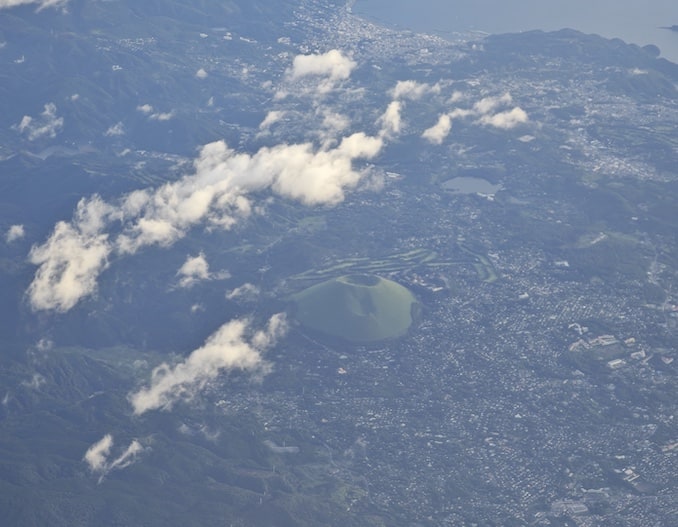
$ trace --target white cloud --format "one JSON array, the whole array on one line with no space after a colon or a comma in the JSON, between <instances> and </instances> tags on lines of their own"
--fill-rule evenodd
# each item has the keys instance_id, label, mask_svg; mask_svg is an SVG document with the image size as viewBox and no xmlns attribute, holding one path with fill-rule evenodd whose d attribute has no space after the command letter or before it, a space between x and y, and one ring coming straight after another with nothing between
<instances>
[{"instance_id":1,"label":"white cloud","mask_svg":"<svg viewBox=\"0 0 678 527\"><path fill-rule=\"evenodd\" d=\"M403 99L417 100L429 93L440 93L440 85L436 84L432 86L428 84L419 82L412 80L408 80L404 81L398 81L396 85L391 92L392 97L394 100Z\"/></svg>"},{"instance_id":2,"label":"white cloud","mask_svg":"<svg viewBox=\"0 0 678 527\"><path fill-rule=\"evenodd\" d=\"M421 137L434 144L441 144L451 130L453 120L471 117L477 117L475 124L487 125L502 129L509 129L528 121L528 114L519 107L492 114L495 110L512 102L512 97L509 92L502 95L486 97L475 103L471 109L465 108L456 108L450 112L440 116L437 123L423 132ZM461 100L464 96L459 92L455 92L448 102Z\"/></svg>"},{"instance_id":3,"label":"white cloud","mask_svg":"<svg viewBox=\"0 0 678 527\"><path fill-rule=\"evenodd\" d=\"M175 112L173 111L169 111L171 112L160 112L152 113L149 117L149 119L159 121L167 121L171 119L175 116Z\"/></svg>"},{"instance_id":4,"label":"white cloud","mask_svg":"<svg viewBox=\"0 0 678 527\"><path fill-rule=\"evenodd\" d=\"M136 110L145 115L147 115L150 120L165 121L172 119L175 115L174 111L166 112L157 112L153 106L149 104L138 105Z\"/></svg>"},{"instance_id":5,"label":"white cloud","mask_svg":"<svg viewBox=\"0 0 678 527\"><path fill-rule=\"evenodd\" d=\"M52 138L56 137L57 132L63 128L64 118L56 116L57 108L54 103L48 103L44 105L44 109L40 116L36 118L26 115L24 115L20 123L11 127L26 135L30 141L46 136Z\"/></svg>"},{"instance_id":6,"label":"white cloud","mask_svg":"<svg viewBox=\"0 0 678 527\"><path fill-rule=\"evenodd\" d=\"M5 236L7 243L11 243L24 237L25 235L25 230L23 225L18 224L16 225L12 225L8 230Z\"/></svg>"},{"instance_id":7,"label":"white cloud","mask_svg":"<svg viewBox=\"0 0 678 527\"><path fill-rule=\"evenodd\" d=\"M630 71L631 75L646 75L650 72L648 70L640 69L636 67L631 70Z\"/></svg>"},{"instance_id":8,"label":"white cloud","mask_svg":"<svg viewBox=\"0 0 678 527\"><path fill-rule=\"evenodd\" d=\"M451 119L464 118L466 117L475 115L475 111L467 109L455 108L452 112L448 113Z\"/></svg>"},{"instance_id":9,"label":"white cloud","mask_svg":"<svg viewBox=\"0 0 678 527\"><path fill-rule=\"evenodd\" d=\"M90 448L85 452L84 459L92 472L104 472L107 465L107 458L113 445L113 436L107 433L102 439L90 446Z\"/></svg>"},{"instance_id":10,"label":"white cloud","mask_svg":"<svg viewBox=\"0 0 678 527\"><path fill-rule=\"evenodd\" d=\"M339 133L347 129L351 125L349 118L346 116L332 111L328 109L323 109L322 113L323 119L322 124L323 128L331 134Z\"/></svg>"},{"instance_id":11,"label":"white cloud","mask_svg":"<svg viewBox=\"0 0 678 527\"><path fill-rule=\"evenodd\" d=\"M276 342L286 331L286 321L284 315L278 314L271 317L265 330L258 331L251 336L248 343L249 322L245 320L234 320L225 324L209 337L203 346L195 350L183 361L172 366L164 363L153 370L149 385L136 392L129 394L128 398L136 415L140 415L148 411L157 409L168 410L178 401L192 399L211 381L215 380L221 373L235 369L265 372L267 366L262 357L262 352Z\"/></svg>"},{"instance_id":12,"label":"white cloud","mask_svg":"<svg viewBox=\"0 0 678 527\"><path fill-rule=\"evenodd\" d=\"M438 145L442 143L444 139L448 136L452 126L452 120L449 114L442 114L435 125L429 128L422 133L422 137L432 143Z\"/></svg>"},{"instance_id":13,"label":"white cloud","mask_svg":"<svg viewBox=\"0 0 678 527\"><path fill-rule=\"evenodd\" d=\"M278 110L273 110L268 112L266 116L259 126L259 130L263 131L268 129L275 123L281 120L284 116L286 112Z\"/></svg>"},{"instance_id":14,"label":"white cloud","mask_svg":"<svg viewBox=\"0 0 678 527\"><path fill-rule=\"evenodd\" d=\"M243 297L250 298L256 297L260 292L258 287L250 283L246 283L241 286L237 287L226 294L226 298L230 300Z\"/></svg>"},{"instance_id":15,"label":"white cloud","mask_svg":"<svg viewBox=\"0 0 678 527\"><path fill-rule=\"evenodd\" d=\"M334 49L322 54L298 55L293 59L292 67L287 70L286 75L288 81L297 81L309 77L316 77L320 78L318 85L314 88L317 94L322 95L332 90L342 81L347 80L350 76L357 63L348 57L344 56L339 50ZM281 90L276 93L276 98L280 99L285 97L289 94L289 90Z\"/></svg>"},{"instance_id":16,"label":"white cloud","mask_svg":"<svg viewBox=\"0 0 678 527\"><path fill-rule=\"evenodd\" d=\"M82 199L78 204L72 223L58 222L49 238L42 246L35 246L30 250L29 261L40 266L28 290L31 306L36 310L54 310L62 312L68 311L83 297L93 293L96 289L96 280L100 272L108 266L107 258L111 250L107 235L102 230L114 213L114 209L102 201L97 195L88 200Z\"/></svg>"},{"instance_id":17,"label":"white cloud","mask_svg":"<svg viewBox=\"0 0 678 527\"><path fill-rule=\"evenodd\" d=\"M493 111L499 107L503 105L510 104L512 101L512 97L510 93L506 93L502 96L488 97L484 98L474 104L474 110L478 113L484 115L489 113Z\"/></svg>"},{"instance_id":18,"label":"white cloud","mask_svg":"<svg viewBox=\"0 0 678 527\"><path fill-rule=\"evenodd\" d=\"M210 278L209 267L204 254L200 253L197 257L188 257L177 273L180 278L179 282L179 286L183 288L191 287L201 280L206 280Z\"/></svg>"},{"instance_id":19,"label":"white cloud","mask_svg":"<svg viewBox=\"0 0 678 527\"><path fill-rule=\"evenodd\" d=\"M152 113L154 109L152 105L148 104L145 104L137 106L137 111L147 115Z\"/></svg>"},{"instance_id":20,"label":"white cloud","mask_svg":"<svg viewBox=\"0 0 678 527\"><path fill-rule=\"evenodd\" d=\"M106 434L102 439L92 445L86 452L83 459L88 465L91 472L99 475L99 484L107 474L114 470L119 470L127 467L134 463L142 452L146 450L139 441L135 439L131 441L130 445L116 458L111 461L107 461L114 442L111 434Z\"/></svg>"},{"instance_id":21,"label":"white cloud","mask_svg":"<svg viewBox=\"0 0 678 527\"><path fill-rule=\"evenodd\" d=\"M285 314L281 313L272 316L268 321L266 329L257 331L251 339L251 345L260 350L265 350L275 345L280 338L284 337L288 329L288 324Z\"/></svg>"},{"instance_id":22,"label":"white cloud","mask_svg":"<svg viewBox=\"0 0 678 527\"><path fill-rule=\"evenodd\" d=\"M379 119L378 122L382 128L380 133L382 136L389 137L400 133L402 126L402 122L401 113L403 104L399 101L392 101L388 106L386 110Z\"/></svg>"},{"instance_id":23,"label":"white cloud","mask_svg":"<svg viewBox=\"0 0 678 527\"><path fill-rule=\"evenodd\" d=\"M383 146L383 139L371 137L360 132L344 138L335 149L315 151L310 144L283 146L261 152L254 159L255 166L262 162L267 164L266 170L273 177L272 188L277 194L295 199L307 205L336 204L344 199L345 190L355 188L366 176L368 172L352 170L352 162L357 159L371 159L379 153Z\"/></svg>"},{"instance_id":24,"label":"white cloud","mask_svg":"<svg viewBox=\"0 0 678 527\"><path fill-rule=\"evenodd\" d=\"M464 94L460 91L454 91L450 97L448 101L448 102L453 104L458 102L462 100L464 98Z\"/></svg>"},{"instance_id":25,"label":"white cloud","mask_svg":"<svg viewBox=\"0 0 678 527\"><path fill-rule=\"evenodd\" d=\"M354 61L349 58L344 56L340 51L334 49L323 54L299 55L294 58L292 67L288 74L293 79L297 79L308 76L324 76L334 80L344 80L349 78L352 71L357 65Z\"/></svg>"},{"instance_id":26,"label":"white cloud","mask_svg":"<svg viewBox=\"0 0 678 527\"><path fill-rule=\"evenodd\" d=\"M65 6L68 2L68 0L0 0L0 9L5 9L19 6L21 5L38 4L38 11L46 8L53 7L60 7Z\"/></svg>"},{"instance_id":27,"label":"white cloud","mask_svg":"<svg viewBox=\"0 0 678 527\"><path fill-rule=\"evenodd\" d=\"M190 426L183 422L178 428L179 432L184 435L191 436L199 434L203 436L207 440L212 442L216 442L219 438L221 434L220 430L215 430L211 429L205 424L201 424L198 426Z\"/></svg>"},{"instance_id":28,"label":"white cloud","mask_svg":"<svg viewBox=\"0 0 678 527\"><path fill-rule=\"evenodd\" d=\"M120 136L125 134L125 130L124 126L122 122L119 122L114 125L110 126L107 130L104 135L109 137L116 136Z\"/></svg>"},{"instance_id":29,"label":"white cloud","mask_svg":"<svg viewBox=\"0 0 678 527\"><path fill-rule=\"evenodd\" d=\"M136 461L138 455L145 450L139 441L135 439L130 444L120 456L108 464L108 468L107 472L117 469L122 469L128 467Z\"/></svg>"},{"instance_id":30,"label":"white cloud","mask_svg":"<svg viewBox=\"0 0 678 527\"><path fill-rule=\"evenodd\" d=\"M29 261L40 266L28 291L32 309L69 310L82 298L95 292L98 275L108 266L108 256L114 251L119 255L132 254L147 245L170 246L200 222L227 229L251 214L252 206L247 193L269 189L279 195L297 200L308 205L334 205L343 200L346 190L352 189L369 177L369 170L354 170L354 160L373 158L382 150L383 140L359 132L343 138L334 148L317 148L311 143L265 147L254 154L237 153L221 141L204 146L194 164L195 174L164 185L157 189L136 191L126 196L115 206L103 202L98 196L81 200L73 220L58 222L49 238L43 245L32 247ZM122 232L112 239L105 230L122 225Z\"/></svg>"},{"instance_id":31,"label":"white cloud","mask_svg":"<svg viewBox=\"0 0 678 527\"><path fill-rule=\"evenodd\" d=\"M195 76L199 79L205 79L208 75L207 71L203 68L201 68L196 72Z\"/></svg>"},{"instance_id":32,"label":"white cloud","mask_svg":"<svg viewBox=\"0 0 678 527\"><path fill-rule=\"evenodd\" d=\"M490 125L502 129L510 129L528 121L528 116L526 112L519 107L516 107L511 110L498 113L494 115L486 115L480 118L481 124Z\"/></svg>"},{"instance_id":33,"label":"white cloud","mask_svg":"<svg viewBox=\"0 0 678 527\"><path fill-rule=\"evenodd\" d=\"M38 373L34 373L30 381L23 381L21 384L26 387L31 389L36 390L40 389L46 382L46 380L44 376Z\"/></svg>"}]
</instances>

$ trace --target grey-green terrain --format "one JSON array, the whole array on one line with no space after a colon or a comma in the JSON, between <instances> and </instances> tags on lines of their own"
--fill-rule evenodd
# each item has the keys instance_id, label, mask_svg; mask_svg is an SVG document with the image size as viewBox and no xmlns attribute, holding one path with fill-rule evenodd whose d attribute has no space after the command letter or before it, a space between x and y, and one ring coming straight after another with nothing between
<instances>
[{"instance_id":1,"label":"grey-green terrain","mask_svg":"<svg viewBox=\"0 0 678 527\"><path fill-rule=\"evenodd\" d=\"M401 337L405 335L416 321L419 303L409 290L397 283L372 274L351 274L316 284L292 296L292 317L309 329L355 343L373 343Z\"/></svg>"},{"instance_id":2,"label":"grey-green terrain","mask_svg":"<svg viewBox=\"0 0 678 527\"><path fill-rule=\"evenodd\" d=\"M675 523L677 498L676 353L678 349L678 69L652 46L641 47L569 30L485 36L456 34L453 39L381 27L352 13L348 4L326 0L187 1L73 0L37 10L45 1L0 8L0 516L3 525L32 526L528 526L668 526Z\"/></svg>"}]
</instances>

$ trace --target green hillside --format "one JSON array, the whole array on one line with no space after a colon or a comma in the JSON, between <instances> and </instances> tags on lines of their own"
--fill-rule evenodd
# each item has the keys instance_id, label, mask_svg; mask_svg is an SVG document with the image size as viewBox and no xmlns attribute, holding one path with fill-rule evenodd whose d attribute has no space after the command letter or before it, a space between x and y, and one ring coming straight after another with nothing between
<instances>
[{"instance_id":1,"label":"green hillside","mask_svg":"<svg viewBox=\"0 0 678 527\"><path fill-rule=\"evenodd\" d=\"M363 274L351 274L317 284L302 291L292 297L294 316L306 327L333 336L357 343L373 342L400 337L407 333L419 310L419 303L409 290L393 281L375 275Z\"/></svg>"}]
</instances>

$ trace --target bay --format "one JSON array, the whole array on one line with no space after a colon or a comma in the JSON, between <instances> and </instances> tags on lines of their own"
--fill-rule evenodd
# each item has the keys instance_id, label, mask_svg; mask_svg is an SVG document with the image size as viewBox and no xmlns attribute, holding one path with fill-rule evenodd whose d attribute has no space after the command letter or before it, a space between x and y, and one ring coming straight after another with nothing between
<instances>
[{"instance_id":1,"label":"bay","mask_svg":"<svg viewBox=\"0 0 678 527\"><path fill-rule=\"evenodd\" d=\"M521 32L536 29L548 31L569 28L610 38L620 38L626 42L641 45L654 44L660 48L662 57L678 63L678 32L662 28L678 24L678 1L673 0L453 0L356 0L351 7L354 13L386 25L442 35L478 31L492 34Z\"/></svg>"}]
</instances>

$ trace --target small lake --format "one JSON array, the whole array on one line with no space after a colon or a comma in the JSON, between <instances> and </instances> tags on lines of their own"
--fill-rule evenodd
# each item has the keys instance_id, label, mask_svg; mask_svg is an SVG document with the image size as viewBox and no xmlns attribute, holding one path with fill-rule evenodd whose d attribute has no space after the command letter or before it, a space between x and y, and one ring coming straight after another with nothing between
<instances>
[{"instance_id":1,"label":"small lake","mask_svg":"<svg viewBox=\"0 0 678 527\"><path fill-rule=\"evenodd\" d=\"M473 177L457 177L443 182L442 184L442 188L454 194L476 194L493 195L497 192L502 189L502 184L494 185L484 179Z\"/></svg>"}]
</instances>

